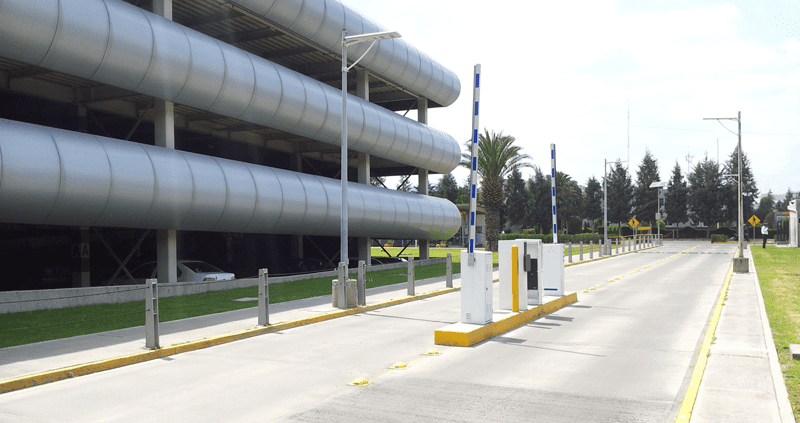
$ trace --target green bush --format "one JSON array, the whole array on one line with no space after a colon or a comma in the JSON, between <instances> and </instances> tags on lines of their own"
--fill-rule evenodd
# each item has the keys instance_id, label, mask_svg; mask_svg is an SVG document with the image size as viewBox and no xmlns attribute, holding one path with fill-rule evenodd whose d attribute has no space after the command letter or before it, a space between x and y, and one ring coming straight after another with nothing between
<instances>
[{"instance_id":1,"label":"green bush","mask_svg":"<svg viewBox=\"0 0 800 423\"><path fill-rule=\"evenodd\" d=\"M595 243L601 242L603 238L603 234L584 233L580 234L558 234L558 241L563 244L571 242L576 244L582 241L587 245L591 240ZM552 234L517 233L508 233L500 235L499 239L502 240L529 239L541 239L543 243L552 243Z\"/></svg>"},{"instance_id":2,"label":"green bush","mask_svg":"<svg viewBox=\"0 0 800 423\"><path fill-rule=\"evenodd\" d=\"M725 235L721 234L712 234L711 237L711 242L726 242L728 238Z\"/></svg>"}]
</instances>

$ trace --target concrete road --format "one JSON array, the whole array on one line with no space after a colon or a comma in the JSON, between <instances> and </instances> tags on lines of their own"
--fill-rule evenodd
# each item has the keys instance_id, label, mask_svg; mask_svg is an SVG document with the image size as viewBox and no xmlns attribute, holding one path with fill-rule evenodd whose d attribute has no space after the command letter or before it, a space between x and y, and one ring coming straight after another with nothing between
<instances>
[{"instance_id":1,"label":"concrete road","mask_svg":"<svg viewBox=\"0 0 800 423\"><path fill-rule=\"evenodd\" d=\"M11 393L0 396L0 421L29 422L159 421L228 422L277 421L326 422L379 421L513 421L571 422L578 421L621 422L674 420L689 379L696 351L735 250L733 245L713 246L707 243L674 242L655 249L566 268L567 291L595 290L580 294L578 303L493 339L469 348L433 346L433 331L459 320L460 295L451 294L272 334ZM359 376L372 382L362 387L347 385ZM389 370L396 361L409 364L406 370ZM443 354L429 357L423 352L435 347Z\"/></svg>"}]
</instances>

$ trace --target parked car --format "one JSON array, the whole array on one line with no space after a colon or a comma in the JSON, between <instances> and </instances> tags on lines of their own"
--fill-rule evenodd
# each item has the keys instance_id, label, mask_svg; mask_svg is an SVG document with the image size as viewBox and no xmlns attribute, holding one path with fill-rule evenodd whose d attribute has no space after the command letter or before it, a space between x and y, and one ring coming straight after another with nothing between
<instances>
[{"instance_id":1,"label":"parked car","mask_svg":"<svg viewBox=\"0 0 800 423\"><path fill-rule=\"evenodd\" d=\"M177 282L221 281L226 280L234 280L236 275L221 270L210 264L196 260L177 260ZM157 262L149 262L136 267L131 273L134 279L134 281L124 275L118 278L114 281L108 281L105 285L121 285L144 284L146 279L157 278Z\"/></svg>"}]
</instances>

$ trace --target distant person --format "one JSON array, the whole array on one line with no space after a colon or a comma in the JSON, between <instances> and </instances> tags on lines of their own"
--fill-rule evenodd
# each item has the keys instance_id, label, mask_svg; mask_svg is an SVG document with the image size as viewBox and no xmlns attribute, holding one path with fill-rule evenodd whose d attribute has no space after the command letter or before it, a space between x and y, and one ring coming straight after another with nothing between
<instances>
[{"instance_id":1,"label":"distant person","mask_svg":"<svg viewBox=\"0 0 800 423\"><path fill-rule=\"evenodd\" d=\"M763 240L762 244L762 248L765 248L767 240L769 234L769 230L767 226L766 225L762 225L761 232Z\"/></svg>"}]
</instances>

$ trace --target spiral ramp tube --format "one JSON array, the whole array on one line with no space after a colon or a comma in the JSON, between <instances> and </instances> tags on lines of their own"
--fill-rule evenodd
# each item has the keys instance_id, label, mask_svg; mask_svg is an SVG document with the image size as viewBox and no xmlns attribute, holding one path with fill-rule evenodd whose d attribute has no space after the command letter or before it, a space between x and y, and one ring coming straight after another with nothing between
<instances>
[{"instance_id":1,"label":"spiral ramp tube","mask_svg":"<svg viewBox=\"0 0 800 423\"><path fill-rule=\"evenodd\" d=\"M1 0L0 10L0 56L181 104L336 145L341 145L341 91L325 84L119 0ZM458 166L460 156L459 145L452 136L355 97L348 96L348 124L351 149L432 171L446 173ZM366 57L377 72L388 72L387 76L394 77L397 72L417 73L417 78L434 100L449 104L437 95L444 92L446 97L457 97L457 82L442 83L446 71L438 65L404 44L380 42L385 47ZM315 40L340 41L340 32L330 40L331 24L327 24L314 35ZM418 56L422 68L418 73L407 66L409 56L415 64ZM362 25L369 29L378 27L361 18ZM402 55L387 53L389 49L403 51ZM328 1L326 7L337 8L337 3Z\"/></svg>"},{"instance_id":2,"label":"spiral ramp tube","mask_svg":"<svg viewBox=\"0 0 800 423\"><path fill-rule=\"evenodd\" d=\"M0 221L10 223L79 226L96 226L256 233L294 234L335 236L339 234L341 192L338 180L208 156L7 120L0 119L0 205ZM349 235L413 239L447 239L456 233L460 225L460 215L455 205L444 199L384 189L356 183L349 183Z\"/></svg>"},{"instance_id":3,"label":"spiral ramp tube","mask_svg":"<svg viewBox=\"0 0 800 423\"><path fill-rule=\"evenodd\" d=\"M387 29L375 23L337 0L231 0L236 4L310 40L336 54L341 54L341 29L346 28L349 35L386 31ZM460 82L455 73L443 66L402 39L392 39L379 42L369 51L359 64L391 80L444 106L448 106L455 102L460 92ZM364 54L370 43L362 43L352 47L352 57L357 58Z\"/></svg>"}]
</instances>

